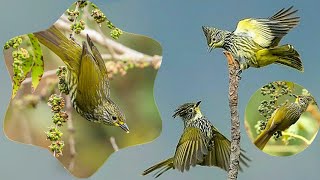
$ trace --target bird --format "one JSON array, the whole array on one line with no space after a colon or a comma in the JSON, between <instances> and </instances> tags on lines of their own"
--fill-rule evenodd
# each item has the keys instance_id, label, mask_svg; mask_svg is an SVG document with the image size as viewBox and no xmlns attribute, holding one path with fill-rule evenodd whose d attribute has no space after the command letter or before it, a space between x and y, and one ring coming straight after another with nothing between
<instances>
[{"instance_id":1,"label":"bird","mask_svg":"<svg viewBox=\"0 0 320 180\"><path fill-rule=\"evenodd\" d=\"M300 117L306 110L309 104L314 101L313 97L308 95L299 95L301 96L297 96L295 102L291 103L287 101L273 112L267 123L266 127L258 136L254 141L254 143L259 149L263 150L266 145L271 137L277 132L285 131L287 129L298 121Z\"/></svg>"},{"instance_id":2,"label":"bird","mask_svg":"<svg viewBox=\"0 0 320 180\"><path fill-rule=\"evenodd\" d=\"M279 64L296 69L302 73L304 70L300 56L293 46L289 44L279 45L281 40L288 32L299 24L300 19L301 18L295 15L298 10L294 10L292 6L287 9L284 8L280 10L272 16L268 18L249 18L239 21L236 28L233 32L218 29L214 27L202 26L202 29L206 38L208 47L210 52L214 48L222 48L227 51L230 52L239 63L241 72L249 67L260 68L272 64Z\"/></svg>"},{"instance_id":3,"label":"bird","mask_svg":"<svg viewBox=\"0 0 320 180\"><path fill-rule=\"evenodd\" d=\"M89 35L87 35L87 42L83 41L82 43L82 47L74 41L67 38L53 25L47 30L34 33L40 42L60 57L62 61L66 64L67 70L67 75L66 80L73 108L82 116L88 120L93 122L106 124L106 125L119 127L129 134L129 128L126 123L126 118L117 104L110 98L110 88L107 70L101 55L96 47L93 43Z\"/></svg>"},{"instance_id":4,"label":"bird","mask_svg":"<svg viewBox=\"0 0 320 180\"><path fill-rule=\"evenodd\" d=\"M201 101L194 103L186 103L178 107L173 114L173 118L180 117L184 124L184 129L176 149L174 156L156 164L153 166L143 171L142 175L146 175L156 170L158 170L154 175L156 179L165 172L171 169L176 169L181 172L188 171L192 167L197 165L204 166L215 166L227 171L229 167L230 161L230 155L231 151L230 147L231 143L225 136L221 134L217 128L201 113L200 106ZM246 166L248 166L247 161L251 161L243 153L243 149L240 155L240 162ZM240 165L240 170L242 170Z\"/></svg>"}]
</instances>

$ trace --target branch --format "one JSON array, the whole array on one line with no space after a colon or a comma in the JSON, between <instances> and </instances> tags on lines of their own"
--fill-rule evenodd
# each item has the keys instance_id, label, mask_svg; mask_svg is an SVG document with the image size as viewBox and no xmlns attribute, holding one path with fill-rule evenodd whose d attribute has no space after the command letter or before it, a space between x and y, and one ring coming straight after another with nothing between
<instances>
[{"instance_id":1,"label":"branch","mask_svg":"<svg viewBox=\"0 0 320 180\"><path fill-rule=\"evenodd\" d=\"M137 61L152 62L158 64L159 64L156 68L160 66L162 60L162 56L156 55L152 56L148 55L142 53L127 47L111 39L107 38L106 38L101 34L93 29L85 28L79 35L85 39L87 34L90 34L91 39L99 44L104 47L108 49L112 48L113 52L112 54L104 55L103 56L104 59L110 59L124 61ZM70 23L67 18L66 15L62 15L61 17L54 25L61 30L71 32L70 27Z\"/></svg>"},{"instance_id":2,"label":"branch","mask_svg":"<svg viewBox=\"0 0 320 180\"><path fill-rule=\"evenodd\" d=\"M67 124L69 133L69 137L68 142L69 140L70 156L70 160L68 168L68 169L71 173L74 169L75 163L76 150L75 145L75 141L74 137L75 131L73 124L72 117L72 107L70 97L66 97L66 111L68 115L68 117Z\"/></svg>"},{"instance_id":3,"label":"branch","mask_svg":"<svg viewBox=\"0 0 320 180\"><path fill-rule=\"evenodd\" d=\"M55 75L56 76L57 69L52 69L54 70L51 70L44 72L43 76L42 74L42 79L43 79L47 77ZM30 77L28 78L27 78L21 83L22 85L31 83L32 82L32 78Z\"/></svg>"},{"instance_id":4,"label":"branch","mask_svg":"<svg viewBox=\"0 0 320 180\"><path fill-rule=\"evenodd\" d=\"M119 150L119 148L117 144L116 145L116 141L114 137L112 137L114 136L110 137L110 142L115 152Z\"/></svg>"},{"instance_id":5,"label":"branch","mask_svg":"<svg viewBox=\"0 0 320 180\"><path fill-rule=\"evenodd\" d=\"M239 168L240 148L240 124L238 110L238 86L240 78L238 74L238 73L240 69L239 63L234 59L230 52L224 51L224 53L226 57L228 62L229 78L229 104L231 116L231 145L230 164L228 174L228 180L236 180L237 178Z\"/></svg>"}]
</instances>

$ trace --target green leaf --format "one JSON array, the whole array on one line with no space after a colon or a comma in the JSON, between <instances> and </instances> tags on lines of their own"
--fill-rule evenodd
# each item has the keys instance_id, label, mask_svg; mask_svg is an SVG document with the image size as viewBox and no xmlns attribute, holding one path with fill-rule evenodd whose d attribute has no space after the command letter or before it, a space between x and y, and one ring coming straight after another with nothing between
<instances>
[{"instance_id":1,"label":"green leaf","mask_svg":"<svg viewBox=\"0 0 320 180\"><path fill-rule=\"evenodd\" d=\"M29 58L25 59L22 60L22 64L19 65L15 67L13 67L13 82L12 99L14 98L21 85L21 84L26 78L28 73L30 72L33 65L33 56L29 56Z\"/></svg>"},{"instance_id":2,"label":"green leaf","mask_svg":"<svg viewBox=\"0 0 320 180\"><path fill-rule=\"evenodd\" d=\"M32 67L31 78L32 76L32 85L33 91L36 89L41 79L44 72L44 66L42 50L40 44L38 40L35 36L34 34L28 34L28 36L32 45L34 57L33 59L34 63Z\"/></svg>"}]
</instances>

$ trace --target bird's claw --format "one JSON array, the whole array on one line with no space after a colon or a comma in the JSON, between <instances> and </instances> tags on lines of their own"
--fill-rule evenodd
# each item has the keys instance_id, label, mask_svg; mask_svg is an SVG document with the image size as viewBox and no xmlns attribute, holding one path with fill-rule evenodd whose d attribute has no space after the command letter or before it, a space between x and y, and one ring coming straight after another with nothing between
<instances>
[{"instance_id":1,"label":"bird's claw","mask_svg":"<svg viewBox=\"0 0 320 180\"><path fill-rule=\"evenodd\" d=\"M240 81L241 79L241 77L242 69L238 69L240 70L237 70L236 75L239 79Z\"/></svg>"}]
</instances>

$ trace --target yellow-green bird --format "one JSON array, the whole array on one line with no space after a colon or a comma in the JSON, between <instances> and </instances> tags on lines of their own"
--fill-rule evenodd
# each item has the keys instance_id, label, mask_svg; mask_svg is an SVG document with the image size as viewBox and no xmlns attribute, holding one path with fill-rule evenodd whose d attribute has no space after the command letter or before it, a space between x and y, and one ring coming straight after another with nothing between
<instances>
[{"instance_id":1,"label":"yellow-green bird","mask_svg":"<svg viewBox=\"0 0 320 180\"><path fill-rule=\"evenodd\" d=\"M223 169L227 171L229 167L230 161L230 141L215 128L211 122L204 116L202 114L200 110L200 106L201 101L195 103L186 103L177 108L174 113L172 117L181 117L184 124L184 130L182 135L176 148L174 156L155 165L145 170L141 175L146 175L158 169L154 176L158 177L165 172L171 169L176 169L182 172L189 170L191 166L201 165L202 166L216 166ZM241 152L240 158L240 162L246 166L248 166L247 161L251 161ZM241 171L241 165L240 168Z\"/></svg>"},{"instance_id":2,"label":"yellow-green bird","mask_svg":"<svg viewBox=\"0 0 320 180\"><path fill-rule=\"evenodd\" d=\"M217 29L218 28L202 26L210 51L214 48L222 48L232 53L232 54L240 63L241 70L244 70L250 67L260 68L274 63L288 66L303 72L303 66L299 54L292 45L287 44L285 45L279 45L280 40L293 28L299 24L299 17L295 15L297 11L291 7L287 9L282 9L272 16L268 18L252 18L244 19L239 22L235 31L231 32Z\"/></svg>"},{"instance_id":3,"label":"yellow-green bird","mask_svg":"<svg viewBox=\"0 0 320 180\"><path fill-rule=\"evenodd\" d=\"M128 133L129 129L126 123L125 117L116 103L113 102L110 97L110 92L109 81L106 66L99 52L88 35L87 36L87 42L82 43L82 47L73 41L66 38L54 25L47 30L35 33L35 35L41 43L47 47L60 57L62 61L66 64L68 71L66 81L71 97L71 101L74 108L78 113L90 121L102 123L112 126L118 126ZM90 52L88 48L87 43L92 51Z\"/></svg>"},{"instance_id":4,"label":"yellow-green bird","mask_svg":"<svg viewBox=\"0 0 320 180\"><path fill-rule=\"evenodd\" d=\"M298 121L300 117L306 110L309 104L315 100L310 96L302 95L296 98L295 102L291 103L287 102L285 103L274 111L267 123L266 127L258 136L255 140L254 143L259 149L263 150L266 145L271 137L278 131L283 131L287 129Z\"/></svg>"}]
</instances>

